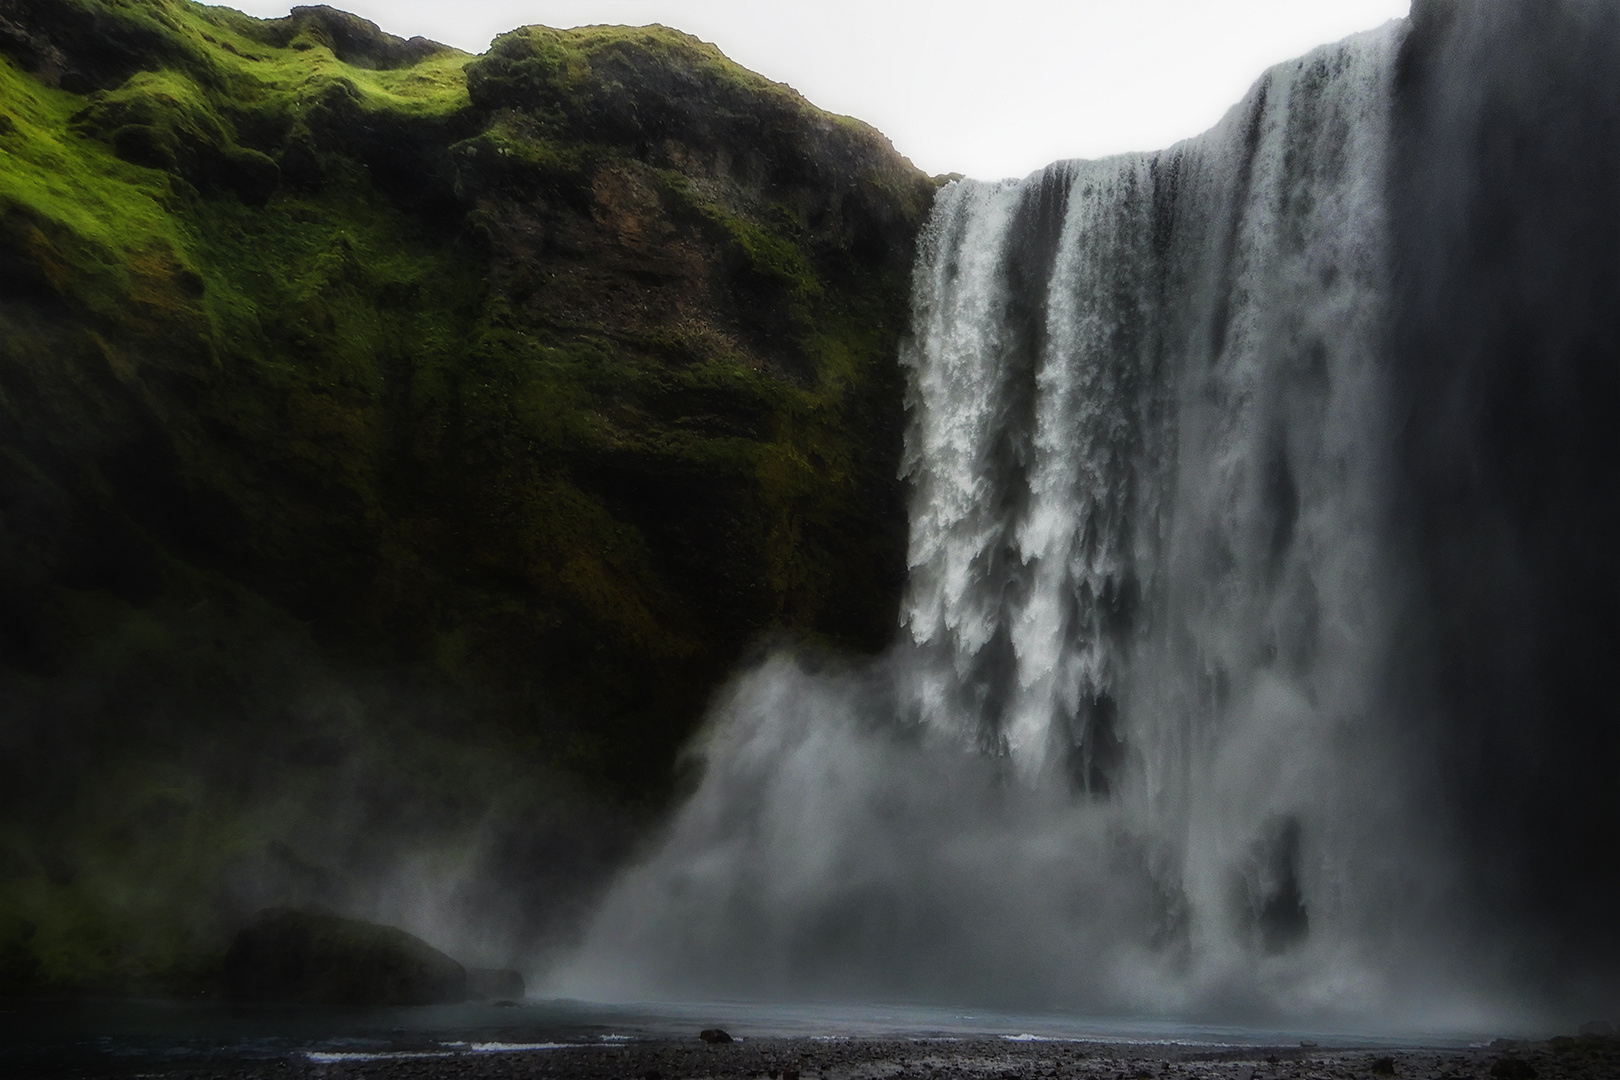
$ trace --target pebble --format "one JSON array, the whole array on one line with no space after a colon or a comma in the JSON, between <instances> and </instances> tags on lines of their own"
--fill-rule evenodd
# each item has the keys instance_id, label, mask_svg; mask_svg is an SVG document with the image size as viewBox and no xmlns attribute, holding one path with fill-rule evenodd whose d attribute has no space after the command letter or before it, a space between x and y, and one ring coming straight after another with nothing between
<instances>
[{"instance_id":1,"label":"pebble","mask_svg":"<svg viewBox=\"0 0 1620 1080\"><path fill-rule=\"evenodd\" d=\"M1620 1075L1620 1039L1590 1037L1453 1050L1416 1050L1283 1046L1218 1047L1057 1041L1009 1041L1003 1038L849 1038L836 1041L749 1037L729 1043L709 1043L699 1039L575 1045L555 1049L467 1054L449 1058L358 1061L322 1064L300 1058L223 1070L145 1072L169 1080L396 1080L453 1077L463 1080L525 1080L529 1078L588 1078L594 1080L1065 1080L1383 1080L1391 1076L1413 1080L1488 1080L1509 1075L1547 1080L1613 1080Z\"/></svg>"}]
</instances>

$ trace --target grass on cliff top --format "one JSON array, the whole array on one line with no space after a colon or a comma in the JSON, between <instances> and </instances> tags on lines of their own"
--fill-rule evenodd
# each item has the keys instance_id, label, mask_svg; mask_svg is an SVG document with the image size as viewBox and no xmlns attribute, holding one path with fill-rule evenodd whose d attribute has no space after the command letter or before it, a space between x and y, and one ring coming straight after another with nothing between
<instances>
[{"instance_id":1,"label":"grass on cliff top","mask_svg":"<svg viewBox=\"0 0 1620 1080\"><path fill-rule=\"evenodd\" d=\"M82 96L46 88L0 56L0 153L0 215L9 209L25 209L44 220L60 224L80 238L116 252L131 253L159 243L173 243L180 238L166 204L171 194L167 176L120 161L104 144L72 132L69 119L84 105Z\"/></svg>"},{"instance_id":2,"label":"grass on cliff top","mask_svg":"<svg viewBox=\"0 0 1620 1080\"><path fill-rule=\"evenodd\" d=\"M107 142L81 129L74 121L108 106L142 110L135 118L177 128L190 138L234 153L238 122L252 116L284 129L336 92L368 112L393 112L412 119L451 115L468 106L464 66L472 57L451 49L405 68L383 71L346 65L305 29L282 48L260 40L264 24L233 11L177 0L62 0L115 21L122 31L164 40L163 67L138 73L118 89L83 95L46 87L0 55L0 217L21 215L34 239L29 256L63 297L75 294L93 310L107 312L151 259L206 278L208 257L199 247L216 247L198 227L190 193L163 171L123 161Z\"/></svg>"},{"instance_id":3,"label":"grass on cliff top","mask_svg":"<svg viewBox=\"0 0 1620 1080\"><path fill-rule=\"evenodd\" d=\"M597 25L561 30L539 25L523 26L498 37L482 58L526 59L535 65L554 95L577 104L582 94L611 95L633 91L622 82L628 73L643 87L663 85L669 97L701 95L707 108L722 112L746 102L748 109L767 101L787 115L810 118L898 157L886 136L860 119L819 109L788 84L776 82L733 61L716 46L687 33L658 24L640 26ZM908 177L859 165L866 173L863 180L902 195Z\"/></svg>"},{"instance_id":4,"label":"grass on cliff top","mask_svg":"<svg viewBox=\"0 0 1620 1080\"><path fill-rule=\"evenodd\" d=\"M557 29L542 25L523 26L500 36L522 40L540 57L556 65L576 85L588 78L591 61L634 50L654 63L669 68L712 76L718 81L750 94L807 104L804 98L788 85L770 79L731 60L718 47L695 36L657 23L638 26L597 24L568 29Z\"/></svg>"},{"instance_id":5,"label":"grass on cliff top","mask_svg":"<svg viewBox=\"0 0 1620 1080\"><path fill-rule=\"evenodd\" d=\"M269 40L266 29L269 24L225 6L210 6L186 0L61 0L86 11L95 11L166 42L174 62L192 77L250 107L296 106L305 91L327 79L344 78L356 86L366 107L396 109L416 115L442 114L464 107L467 102L463 69L473 57L448 47L407 67L379 71L340 62L306 18L300 31L282 47Z\"/></svg>"},{"instance_id":6,"label":"grass on cliff top","mask_svg":"<svg viewBox=\"0 0 1620 1080\"><path fill-rule=\"evenodd\" d=\"M214 6L187 0L59 0L63 4L111 18L133 30L166 42L170 63L210 89L226 93L239 104L258 110L294 111L326 82L341 78L358 90L363 108L395 110L413 116L448 115L468 105L465 68L478 57L449 47L400 68L374 69L340 61L308 17L283 46L270 41L267 29L271 24L222 5ZM644 61L706 76L749 95L790 102L797 108L817 112L836 125L876 136L876 130L856 118L818 111L794 89L741 66L709 42L660 24L640 26L594 25L568 30L537 25L521 27L501 36L525 39L576 83L590 77L591 63L633 51Z\"/></svg>"}]
</instances>

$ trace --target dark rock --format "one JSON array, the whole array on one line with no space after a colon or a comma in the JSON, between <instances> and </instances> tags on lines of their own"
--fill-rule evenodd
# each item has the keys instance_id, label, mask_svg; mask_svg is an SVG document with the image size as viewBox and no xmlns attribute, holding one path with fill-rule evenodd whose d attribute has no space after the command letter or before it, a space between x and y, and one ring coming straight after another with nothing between
<instances>
[{"instance_id":1,"label":"dark rock","mask_svg":"<svg viewBox=\"0 0 1620 1080\"><path fill-rule=\"evenodd\" d=\"M1489 1074L1494 1080L1533 1080L1537 1075L1536 1070L1527 1062L1520 1058L1512 1056L1506 1056L1499 1059L1492 1065Z\"/></svg>"},{"instance_id":2,"label":"dark rock","mask_svg":"<svg viewBox=\"0 0 1620 1080\"><path fill-rule=\"evenodd\" d=\"M373 22L322 3L311 6L298 6L285 18L274 24L279 29L287 25L289 41L302 32L332 49L332 55L348 65L385 71L405 68L450 50L450 46L422 37L413 37L409 40L386 33Z\"/></svg>"},{"instance_id":3,"label":"dark rock","mask_svg":"<svg viewBox=\"0 0 1620 1080\"><path fill-rule=\"evenodd\" d=\"M75 0L0 0L0 51L44 84L78 93L119 86L137 71L155 69L182 58L186 52L175 36L167 33L145 13L117 6L88 4Z\"/></svg>"},{"instance_id":4,"label":"dark rock","mask_svg":"<svg viewBox=\"0 0 1620 1080\"><path fill-rule=\"evenodd\" d=\"M734 1042L733 1037L723 1030L718 1028L710 1028L700 1031L700 1037L705 1043L714 1044L724 1044Z\"/></svg>"},{"instance_id":5,"label":"dark rock","mask_svg":"<svg viewBox=\"0 0 1620 1080\"><path fill-rule=\"evenodd\" d=\"M451 51L450 47L419 36L407 40L384 32L374 23L328 5L294 6L287 17L265 24L262 34L268 43L286 47L302 35L306 41L327 46L338 59L354 67L382 70L393 70L412 66L427 58Z\"/></svg>"},{"instance_id":6,"label":"dark rock","mask_svg":"<svg viewBox=\"0 0 1620 1080\"><path fill-rule=\"evenodd\" d=\"M269 909L236 936L225 961L230 996L235 1001L350 1005L418 1005L460 1002L466 998L467 973L459 963L403 930L321 912Z\"/></svg>"},{"instance_id":7,"label":"dark rock","mask_svg":"<svg viewBox=\"0 0 1620 1080\"><path fill-rule=\"evenodd\" d=\"M1269 835L1257 845L1252 856L1252 869L1245 883L1259 938L1266 952L1273 954L1284 952L1305 940L1309 932L1309 919L1299 882L1298 867L1301 829L1297 820L1289 818L1274 822L1268 826Z\"/></svg>"},{"instance_id":8,"label":"dark rock","mask_svg":"<svg viewBox=\"0 0 1620 1080\"><path fill-rule=\"evenodd\" d=\"M512 1004L515 999L520 999L525 995L526 987L522 976L518 971L501 969L468 968L466 974L466 999L472 1001L494 1001L498 1004Z\"/></svg>"},{"instance_id":9,"label":"dark rock","mask_svg":"<svg viewBox=\"0 0 1620 1080\"><path fill-rule=\"evenodd\" d=\"M1376 1058L1372 1063L1371 1068L1374 1075L1381 1076L1396 1076L1396 1070L1393 1056L1386 1055Z\"/></svg>"}]
</instances>

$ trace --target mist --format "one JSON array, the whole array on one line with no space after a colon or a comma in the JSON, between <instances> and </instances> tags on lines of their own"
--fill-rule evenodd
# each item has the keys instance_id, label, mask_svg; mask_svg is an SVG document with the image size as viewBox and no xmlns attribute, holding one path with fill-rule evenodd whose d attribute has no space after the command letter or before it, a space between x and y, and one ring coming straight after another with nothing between
<instances>
[{"instance_id":1,"label":"mist","mask_svg":"<svg viewBox=\"0 0 1620 1080\"><path fill-rule=\"evenodd\" d=\"M176 956L210 961L257 911L278 906L335 911L408 929L469 964L503 968L544 958L565 944L646 821L645 814L596 792L564 771L505 752L489 721L465 695L399 670L335 663L298 624L257 599L217 586L137 611L109 597L46 596L40 617L96 626L95 636L62 624L29 635L51 645L0 686L0 807L11 827L0 842L13 909L2 931L25 947L0 950L0 982L42 980L103 991L163 993L187 976L209 988L211 971L176 970Z\"/></svg>"},{"instance_id":2,"label":"mist","mask_svg":"<svg viewBox=\"0 0 1620 1080\"><path fill-rule=\"evenodd\" d=\"M1220 926L1190 924L1190 901L1164 886L1166 854L1128 813L1059 784L1021 781L1007 763L896 722L892 666L835 670L779 653L736 682L694 752L705 771L703 783L644 861L622 876L595 916L583 947L544 976L536 992L592 1000L720 1000L894 1002L1241 1023L1312 1023L1392 1034L1481 1031L1548 1020L1501 985L1464 989L1465 972L1446 946L1398 920L1401 895L1376 903L1377 887L1356 891L1361 908L1346 913L1311 909L1317 921L1303 942L1270 940L1254 916L1287 870L1286 832L1274 828L1245 850L1205 853L1226 856ZM1370 924L1377 932L1358 938L1352 931Z\"/></svg>"}]
</instances>

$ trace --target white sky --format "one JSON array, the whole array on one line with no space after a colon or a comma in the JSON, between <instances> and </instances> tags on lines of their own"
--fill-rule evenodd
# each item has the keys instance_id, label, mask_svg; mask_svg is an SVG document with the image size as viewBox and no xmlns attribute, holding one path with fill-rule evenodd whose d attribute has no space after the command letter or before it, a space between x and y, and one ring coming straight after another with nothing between
<instances>
[{"instance_id":1,"label":"white sky","mask_svg":"<svg viewBox=\"0 0 1620 1080\"><path fill-rule=\"evenodd\" d=\"M758 0L329 0L402 36L421 35L479 53L497 33L528 23L567 27L597 23L663 23L715 43L732 59L776 81L788 83L821 108L858 117L883 131L916 165L931 173L958 172L985 179L1025 174L1053 160L1161 148L1211 127L1269 65L1407 13L1410 0ZM229 5L265 18L288 14L287 0L237 0Z\"/></svg>"}]
</instances>

